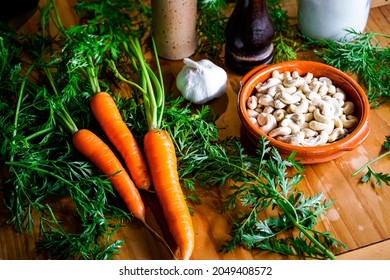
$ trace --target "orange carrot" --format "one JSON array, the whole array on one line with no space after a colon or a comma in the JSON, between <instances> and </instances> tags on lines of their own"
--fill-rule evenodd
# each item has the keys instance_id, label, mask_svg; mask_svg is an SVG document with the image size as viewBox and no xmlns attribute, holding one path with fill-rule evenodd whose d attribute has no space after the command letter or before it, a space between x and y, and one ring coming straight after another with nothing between
<instances>
[{"instance_id":1,"label":"orange carrot","mask_svg":"<svg viewBox=\"0 0 390 280\"><path fill-rule=\"evenodd\" d=\"M135 68L143 82L143 105L148 127L148 131L144 137L144 153L151 177L152 182L155 192L160 204L169 229L178 247L182 259L188 260L191 256L194 248L195 241L192 220L184 195L182 191L177 168L177 161L175 147L168 133L162 129L162 122L165 103L165 96L163 78L157 52L157 49L152 35L151 37L154 55L156 59L157 68L159 76L158 78L149 66L144 57L139 39L135 38L130 38L129 42L123 42L128 47L124 48L129 51L128 55L134 57L138 64Z\"/></svg>"},{"instance_id":2,"label":"orange carrot","mask_svg":"<svg viewBox=\"0 0 390 280\"><path fill-rule=\"evenodd\" d=\"M62 103L59 103L56 111L56 115L59 119L68 129L72 135L72 140L74 147L97 167L104 175L109 176L110 182L134 217L141 221L154 236L163 243L172 255L174 255L166 241L153 229L146 223L145 212L145 207L138 189L118 158L106 143L103 142L98 136L88 129L79 129L71 117L68 111ZM114 130L115 134L111 134L114 143L116 143L116 137L120 138L128 129L124 123L114 101L107 93L101 93L101 95L99 90L95 95L91 106L95 109L94 112L100 121L106 133ZM48 68L44 68L55 93L58 94L52 75ZM125 147L127 143L122 143L120 147ZM96 81L93 85L99 85Z\"/></svg>"},{"instance_id":3,"label":"orange carrot","mask_svg":"<svg viewBox=\"0 0 390 280\"><path fill-rule=\"evenodd\" d=\"M95 117L110 141L118 151L122 157L133 181L138 188L148 190L151 184L151 181L149 173L141 151L133 135L123 119L111 95L105 92L97 92L92 98L90 103L92 112Z\"/></svg>"},{"instance_id":4,"label":"orange carrot","mask_svg":"<svg viewBox=\"0 0 390 280\"><path fill-rule=\"evenodd\" d=\"M169 228L176 243L180 250L181 258L187 260L191 257L194 247L194 233L192 221L180 184L177 169L177 160L174 146L171 139L166 131L154 129L149 131L144 138L144 149L146 160L148 164L154 188L162 209Z\"/></svg>"},{"instance_id":5,"label":"orange carrot","mask_svg":"<svg viewBox=\"0 0 390 280\"><path fill-rule=\"evenodd\" d=\"M119 194L130 212L145 225L148 230L159 240L160 240L170 253L174 256L174 254L164 239L153 229L146 223L145 214L145 207L140 194L137 188L119 160L109 147L96 135L88 129L80 129L73 133L72 141L77 150L93 163L105 175L110 176L109 179L113 187Z\"/></svg>"},{"instance_id":6,"label":"orange carrot","mask_svg":"<svg viewBox=\"0 0 390 280\"><path fill-rule=\"evenodd\" d=\"M112 151L99 137L89 130L85 129L80 129L73 134L72 141L77 150L93 163L96 167L100 169L103 174L108 176L111 183L122 199L129 210L135 217L144 222L145 222L145 207L138 190L128 174L118 159Z\"/></svg>"}]
</instances>

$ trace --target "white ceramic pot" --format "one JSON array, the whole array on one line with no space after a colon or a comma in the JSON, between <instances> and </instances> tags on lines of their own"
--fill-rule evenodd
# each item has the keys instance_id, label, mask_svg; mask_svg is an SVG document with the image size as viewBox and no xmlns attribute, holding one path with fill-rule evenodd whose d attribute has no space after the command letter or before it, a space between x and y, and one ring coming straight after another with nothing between
<instances>
[{"instance_id":1,"label":"white ceramic pot","mask_svg":"<svg viewBox=\"0 0 390 280\"><path fill-rule=\"evenodd\" d=\"M303 34L313 39L330 39L337 40L345 38L348 39L348 32L345 30L352 29L359 32L364 32L367 21L371 4L371 0L298 0L298 27Z\"/></svg>"}]
</instances>

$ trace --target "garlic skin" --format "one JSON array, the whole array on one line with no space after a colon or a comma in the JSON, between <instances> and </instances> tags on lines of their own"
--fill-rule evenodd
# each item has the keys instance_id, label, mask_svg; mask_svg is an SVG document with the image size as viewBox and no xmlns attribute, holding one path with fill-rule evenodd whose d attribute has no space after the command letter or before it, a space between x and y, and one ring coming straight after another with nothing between
<instances>
[{"instance_id":1,"label":"garlic skin","mask_svg":"<svg viewBox=\"0 0 390 280\"><path fill-rule=\"evenodd\" d=\"M227 74L224 69L216 65L212 62L206 59L196 62L188 58L183 58L184 66L178 74L176 80L176 85L178 89L184 97L186 99L196 104L203 104L222 95L226 91L227 78Z\"/></svg>"}]
</instances>

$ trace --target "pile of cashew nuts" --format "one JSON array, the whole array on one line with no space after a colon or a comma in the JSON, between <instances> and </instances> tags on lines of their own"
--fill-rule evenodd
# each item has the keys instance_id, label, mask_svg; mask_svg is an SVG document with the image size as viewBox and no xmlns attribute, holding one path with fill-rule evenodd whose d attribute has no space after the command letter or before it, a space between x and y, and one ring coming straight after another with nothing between
<instances>
[{"instance_id":1,"label":"pile of cashew nuts","mask_svg":"<svg viewBox=\"0 0 390 280\"><path fill-rule=\"evenodd\" d=\"M247 101L247 112L251 122L265 134L284 142L295 145L307 147L323 145L337 141L347 136L356 126L358 122L358 118L354 115L355 109L355 104L351 101L347 100L347 96L343 90L335 86L329 78L325 77L315 77L310 72L301 77L297 71L290 72L288 71L281 73L277 70L272 73L272 76L263 83L259 83L256 87L256 92L249 97Z\"/></svg>"}]
</instances>

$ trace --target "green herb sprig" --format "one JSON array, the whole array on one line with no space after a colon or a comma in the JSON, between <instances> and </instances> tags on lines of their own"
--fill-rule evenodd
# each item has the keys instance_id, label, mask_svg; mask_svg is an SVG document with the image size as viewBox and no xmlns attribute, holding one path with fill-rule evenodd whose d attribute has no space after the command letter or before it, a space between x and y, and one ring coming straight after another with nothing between
<instances>
[{"instance_id":1,"label":"green herb sprig","mask_svg":"<svg viewBox=\"0 0 390 280\"><path fill-rule=\"evenodd\" d=\"M380 186L381 188L382 184L390 185L390 175L387 173L380 172L376 172L371 168L371 164L385 157L390 155L390 136L386 136L386 139L383 144L383 148L387 151L378 156L372 159L366 163L360 168L353 173L352 176L356 176L360 173L366 168L367 168L367 172L361 177L360 182L363 183L369 182L373 178L375 179L375 183L379 186Z\"/></svg>"},{"instance_id":2,"label":"green herb sprig","mask_svg":"<svg viewBox=\"0 0 390 280\"><path fill-rule=\"evenodd\" d=\"M267 250L281 254L294 256L302 258L325 259L335 259L329 248L345 247L345 245L331 236L330 232L320 232L315 230L315 226L321 217L332 204L334 200L325 200L322 193L306 197L304 193L298 190L298 184L302 178L303 167L293 160L294 153L283 160L275 148L271 148L265 139L261 139L256 153L257 159L247 157L242 169L246 176L235 179L235 184L230 188L233 192L226 205L226 209L238 207L237 200L246 210L240 212L239 216L234 223L231 233L232 239L228 241L223 250L228 252L239 246L243 246L248 249ZM267 215L263 219L265 210L278 212L274 215ZM289 176L291 167L295 172ZM294 229L300 233L294 233Z\"/></svg>"},{"instance_id":3,"label":"green herb sprig","mask_svg":"<svg viewBox=\"0 0 390 280\"><path fill-rule=\"evenodd\" d=\"M367 95L373 107L378 106L383 102L390 97L390 50L389 46L381 46L378 39L380 37L390 39L390 35L388 35L372 32L367 32L363 33L349 30L345 40L319 40L314 42L318 47L315 51L326 63L343 71L356 74L359 82L367 89Z\"/></svg>"},{"instance_id":4,"label":"green herb sprig","mask_svg":"<svg viewBox=\"0 0 390 280\"><path fill-rule=\"evenodd\" d=\"M232 225L231 238L221 250L228 253L238 246L242 246L250 250L267 250L283 254L304 258L335 259L329 248L346 247L343 243L333 238L329 232L320 232L315 230L315 226L332 204L334 200L325 200L322 193L309 197L297 189L298 184L303 177L303 166L293 160L294 154L283 160L276 149L270 147L268 142L261 138L256 154L250 154L243 149L240 140L232 137L224 140L218 140L218 130L213 121L213 117L207 107L203 107L195 112L190 111L186 108L177 103L168 111L166 127L175 143L179 165L178 170L184 186L193 190L197 187L211 188L217 186L224 188L223 193L229 193L224 207L224 211L231 211L237 208L242 209ZM278 210L276 215L261 219L267 210ZM201 199L195 195L195 202L199 203ZM293 170L297 171L294 175L288 176ZM300 233L293 235L295 229Z\"/></svg>"},{"instance_id":5,"label":"green herb sprig","mask_svg":"<svg viewBox=\"0 0 390 280\"><path fill-rule=\"evenodd\" d=\"M274 52L273 61L274 63L293 60L297 60L298 52L305 48L305 46L298 30L296 26L293 26L290 22L290 18L287 13L283 6L284 0L267 0L267 5L268 9L274 28L275 32L273 40L274 46Z\"/></svg>"},{"instance_id":6,"label":"green herb sprig","mask_svg":"<svg viewBox=\"0 0 390 280\"><path fill-rule=\"evenodd\" d=\"M226 40L225 35L225 30L228 18L228 17L224 11L228 5L227 1L223 0L197 0L198 12L197 25L198 43L198 47L196 51L197 55L203 55L208 56L215 59L222 53L223 46Z\"/></svg>"}]
</instances>

